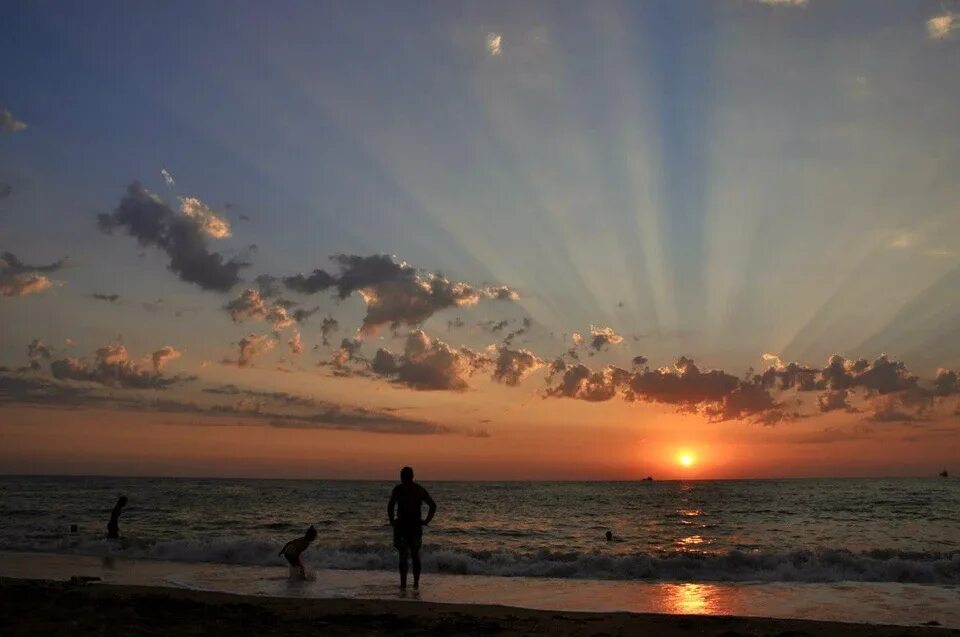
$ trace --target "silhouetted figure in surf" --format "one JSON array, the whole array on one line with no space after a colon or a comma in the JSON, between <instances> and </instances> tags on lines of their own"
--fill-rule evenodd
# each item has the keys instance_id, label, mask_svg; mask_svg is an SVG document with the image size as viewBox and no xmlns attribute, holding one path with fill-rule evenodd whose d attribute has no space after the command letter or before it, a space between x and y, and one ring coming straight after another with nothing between
<instances>
[{"instance_id":1,"label":"silhouetted figure in surf","mask_svg":"<svg viewBox=\"0 0 960 637\"><path fill-rule=\"evenodd\" d=\"M420 550L422 539L422 527L429 524L434 517L437 507L435 502L423 487L413 481L414 473L412 467L404 467L400 472L401 484L394 487L387 507L389 520L394 532L394 545L399 553L399 570L402 590L407 587L408 557L412 558L414 579L413 588L418 588L421 571ZM425 519L421 519L421 509L424 502L430 508Z\"/></svg>"},{"instance_id":2,"label":"silhouetted figure in surf","mask_svg":"<svg viewBox=\"0 0 960 637\"><path fill-rule=\"evenodd\" d=\"M126 496L120 496L111 513L111 516L107 526L108 531L107 536L110 539L119 539L119 528L118 521L123 509L126 505L128 500Z\"/></svg>"},{"instance_id":3,"label":"silhouetted figure in surf","mask_svg":"<svg viewBox=\"0 0 960 637\"><path fill-rule=\"evenodd\" d=\"M605 534L606 540L608 542L612 542L613 540L613 535L612 531L608 530L607 530Z\"/></svg>"},{"instance_id":4,"label":"silhouetted figure in surf","mask_svg":"<svg viewBox=\"0 0 960 637\"><path fill-rule=\"evenodd\" d=\"M287 543L278 554L284 556L287 560L291 567L297 569L301 578L306 580L306 571L301 559L301 555L309 546L317 536L317 532L314 526L310 526L304 536L293 540Z\"/></svg>"}]
</instances>

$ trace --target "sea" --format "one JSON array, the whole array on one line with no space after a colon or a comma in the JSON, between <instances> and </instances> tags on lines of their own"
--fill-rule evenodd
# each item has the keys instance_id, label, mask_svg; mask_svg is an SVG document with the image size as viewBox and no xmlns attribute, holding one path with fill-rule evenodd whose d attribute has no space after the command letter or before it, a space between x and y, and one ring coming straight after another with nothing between
<instances>
[{"instance_id":1,"label":"sea","mask_svg":"<svg viewBox=\"0 0 960 637\"><path fill-rule=\"evenodd\" d=\"M576 610L623 610L688 613L741 614L912 624L932 621L960 628L960 479L934 478L596 482L421 482L438 504L437 516L424 533L423 560L426 599ZM396 560L386 509L393 482L363 481L0 476L0 575L92 573L108 579L242 593L305 596L387 597L396 594ZM292 589L279 548L314 525L319 537L303 557L311 572L311 580ZM120 520L121 541L104 538L110 510L120 494L130 500Z\"/></svg>"}]
</instances>

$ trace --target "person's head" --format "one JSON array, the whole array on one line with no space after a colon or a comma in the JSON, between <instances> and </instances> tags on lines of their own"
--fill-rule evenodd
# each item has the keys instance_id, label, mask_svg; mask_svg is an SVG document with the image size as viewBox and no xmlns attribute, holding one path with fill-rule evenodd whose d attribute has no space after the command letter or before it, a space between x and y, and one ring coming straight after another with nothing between
<instances>
[{"instance_id":1,"label":"person's head","mask_svg":"<svg viewBox=\"0 0 960 637\"><path fill-rule=\"evenodd\" d=\"M121 507L127 506L126 505L128 501L128 500L126 496L121 495L118 500L117 504Z\"/></svg>"},{"instance_id":2,"label":"person's head","mask_svg":"<svg viewBox=\"0 0 960 637\"><path fill-rule=\"evenodd\" d=\"M317 536L317 531L314 526L311 525L307 530L305 536L308 541L313 541Z\"/></svg>"},{"instance_id":3,"label":"person's head","mask_svg":"<svg viewBox=\"0 0 960 637\"><path fill-rule=\"evenodd\" d=\"M404 484L409 484L413 482L414 472L412 468L408 466L406 466L401 469L400 476L401 482Z\"/></svg>"},{"instance_id":4,"label":"person's head","mask_svg":"<svg viewBox=\"0 0 960 637\"><path fill-rule=\"evenodd\" d=\"M605 535L607 541L611 541L613 537L612 531L608 530L607 530Z\"/></svg>"}]
</instances>

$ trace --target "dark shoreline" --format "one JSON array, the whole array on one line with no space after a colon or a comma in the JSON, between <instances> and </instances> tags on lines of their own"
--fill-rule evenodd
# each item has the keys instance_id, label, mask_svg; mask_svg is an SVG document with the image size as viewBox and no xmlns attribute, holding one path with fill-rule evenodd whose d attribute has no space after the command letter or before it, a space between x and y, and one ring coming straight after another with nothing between
<instances>
[{"instance_id":1,"label":"dark shoreline","mask_svg":"<svg viewBox=\"0 0 960 637\"><path fill-rule=\"evenodd\" d=\"M471 635L638 635L742 637L813 637L831 635L894 637L960 635L960 630L929 627L905 627L758 618L612 613L594 613L539 611L500 606L449 604L393 600L303 599L245 596L167 588L95 584L76 585L65 582L0 578L0 634L7 635L302 635L429 635L448 636Z\"/></svg>"}]
</instances>

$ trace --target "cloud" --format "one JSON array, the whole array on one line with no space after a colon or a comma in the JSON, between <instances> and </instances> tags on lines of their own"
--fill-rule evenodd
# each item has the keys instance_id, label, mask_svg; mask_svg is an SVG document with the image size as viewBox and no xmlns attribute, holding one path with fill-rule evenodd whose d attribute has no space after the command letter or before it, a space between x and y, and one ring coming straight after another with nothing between
<instances>
[{"instance_id":1,"label":"cloud","mask_svg":"<svg viewBox=\"0 0 960 637\"><path fill-rule=\"evenodd\" d=\"M496 356L494 360L494 368L492 374L493 379L509 386L516 386L525 378L543 366L544 361L527 349L513 350L503 345L496 349Z\"/></svg>"},{"instance_id":2,"label":"cloud","mask_svg":"<svg viewBox=\"0 0 960 637\"><path fill-rule=\"evenodd\" d=\"M341 369L349 362L354 361L363 361L363 359L359 354L361 348L363 344L359 339L347 338L343 338L339 347L333 354L331 363L334 368Z\"/></svg>"},{"instance_id":3,"label":"cloud","mask_svg":"<svg viewBox=\"0 0 960 637\"><path fill-rule=\"evenodd\" d=\"M524 317L522 320L521 327L507 334L503 339L503 343L508 346L512 345L513 341L520 336L526 334L532 326L532 320L528 317Z\"/></svg>"},{"instance_id":4,"label":"cloud","mask_svg":"<svg viewBox=\"0 0 960 637\"><path fill-rule=\"evenodd\" d=\"M41 361L49 361L52 356L51 352L48 346L39 339L34 339L27 345L27 355L30 361L30 370L38 371L42 368Z\"/></svg>"},{"instance_id":5,"label":"cloud","mask_svg":"<svg viewBox=\"0 0 960 637\"><path fill-rule=\"evenodd\" d=\"M927 32L929 37L933 39L940 40L947 38L955 30L960 26L960 21L955 13L951 12L947 12L940 15L930 18L926 23Z\"/></svg>"},{"instance_id":6,"label":"cloud","mask_svg":"<svg viewBox=\"0 0 960 637\"><path fill-rule=\"evenodd\" d=\"M301 338L301 334L299 330L294 330L291 337L287 342L292 354L297 355L301 354L303 351L303 347Z\"/></svg>"},{"instance_id":7,"label":"cloud","mask_svg":"<svg viewBox=\"0 0 960 637\"><path fill-rule=\"evenodd\" d=\"M163 168L160 172L167 186L171 187L175 186L175 181L173 177L170 172Z\"/></svg>"},{"instance_id":8,"label":"cloud","mask_svg":"<svg viewBox=\"0 0 960 637\"><path fill-rule=\"evenodd\" d=\"M582 334L578 332L572 332L570 335L572 341L575 347L580 347L584 342L584 338Z\"/></svg>"},{"instance_id":9,"label":"cloud","mask_svg":"<svg viewBox=\"0 0 960 637\"><path fill-rule=\"evenodd\" d=\"M613 329L609 327L598 327L591 325L590 329L591 335L590 347L597 351L602 350L605 346L620 344L624 339L615 333Z\"/></svg>"},{"instance_id":10,"label":"cloud","mask_svg":"<svg viewBox=\"0 0 960 637\"><path fill-rule=\"evenodd\" d=\"M216 223L204 216L201 210L190 207L191 214L176 212L165 202L138 182L133 182L128 186L126 194L113 214L98 214L98 225L103 232L110 233L117 229L123 229L143 246L153 245L163 250L170 258L169 269L178 275L181 280L195 284L206 290L228 291L239 282L239 271L250 264L235 259L226 260L222 254L210 251L207 242Z\"/></svg>"},{"instance_id":11,"label":"cloud","mask_svg":"<svg viewBox=\"0 0 960 637\"><path fill-rule=\"evenodd\" d=\"M195 221L203 233L210 237L217 239L227 238L231 236L229 222L197 198L191 197L178 197L180 204L180 212L185 216Z\"/></svg>"},{"instance_id":12,"label":"cloud","mask_svg":"<svg viewBox=\"0 0 960 637\"><path fill-rule=\"evenodd\" d=\"M111 303L115 302L120 298L118 294L110 294L94 293L89 296L95 300L99 300Z\"/></svg>"},{"instance_id":13,"label":"cloud","mask_svg":"<svg viewBox=\"0 0 960 637\"><path fill-rule=\"evenodd\" d=\"M322 320L320 328L321 329L322 341L325 346L329 346L329 342L328 338L330 334L338 330L339 326L338 321L331 316L327 315Z\"/></svg>"},{"instance_id":14,"label":"cloud","mask_svg":"<svg viewBox=\"0 0 960 637\"><path fill-rule=\"evenodd\" d=\"M503 37L502 33L492 32L486 36L486 45L489 55L494 56L498 56L502 55L503 45Z\"/></svg>"},{"instance_id":15,"label":"cloud","mask_svg":"<svg viewBox=\"0 0 960 637\"><path fill-rule=\"evenodd\" d=\"M612 399L625 387L630 377L630 372L614 366L608 366L596 373L581 363L569 365L559 359L550 366L550 379L557 375L561 376L560 381L546 390L545 396L573 398L593 402L600 402Z\"/></svg>"},{"instance_id":16,"label":"cloud","mask_svg":"<svg viewBox=\"0 0 960 637\"><path fill-rule=\"evenodd\" d=\"M266 318L268 309L259 291L252 288L247 288L239 296L228 303L224 308L235 323L241 323L248 319L259 320Z\"/></svg>"},{"instance_id":17,"label":"cloud","mask_svg":"<svg viewBox=\"0 0 960 637\"><path fill-rule=\"evenodd\" d=\"M549 371L548 382L552 383L545 392L546 396L573 398L596 402L609 400L619 395L628 400L674 405L682 411L701 414L715 421L738 419L761 415L779 406L759 379L743 380L719 370L703 370L691 359L682 356L673 366L652 370L646 368L630 371L614 366L608 366L599 371L594 371L582 364L566 364L561 358L554 362Z\"/></svg>"},{"instance_id":18,"label":"cloud","mask_svg":"<svg viewBox=\"0 0 960 637\"><path fill-rule=\"evenodd\" d=\"M170 346L165 346L151 354L151 360L155 373L159 374L167 362L181 357L182 353Z\"/></svg>"},{"instance_id":19,"label":"cloud","mask_svg":"<svg viewBox=\"0 0 960 637\"><path fill-rule=\"evenodd\" d=\"M294 310L291 316L298 324L302 324L314 314L318 312L320 308L319 307L315 307L311 309L298 308Z\"/></svg>"},{"instance_id":20,"label":"cloud","mask_svg":"<svg viewBox=\"0 0 960 637\"><path fill-rule=\"evenodd\" d=\"M12 252L2 252L0 256L0 297L20 297L42 292L60 284L39 273L47 273L54 272L63 268L66 262L64 258L47 265L31 265L21 262Z\"/></svg>"},{"instance_id":21,"label":"cloud","mask_svg":"<svg viewBox=\"0 0 960 637\"><path fill-rule=\"evenodd\" d=\"M162 376L161 371L165 362L179 356L179 352L168 346L153 353L151 357L152 369L146 369L130 359L126 347L122 344L110 344L100 348L96 351L94 363L90 364L73 357L68 357L51 361L50 368L51 375L58 380L70 380L97 383L114 388L143 389L162 389L179 382L191 379L178 376L170 377Z\"/></svg>"},{"instance_id":22,"label":"cloud","mask_svg":"<svg viewBox=\"0 0 960 637\"><path fill-rule=\"evenodd\" d=\"M819 408L821 412L827 412L842 409L851 409L847 402L848 396L848 391L844 389L839 390L833 390L825 392L817 397Z\"/></svg>"},{"instance_id":23,"label":"cloud","mask_svg":"<svg viewBox=\"0 0 960 637\"><path fill-rule=\"evenodd\" d=\"M27 125L23 122L16 119L9 110L0 110L0 134L11 133L11 134L26 129Z\"/></svg>"},{"instance_id":24,"label":"cloud","mask_svg":"<svg viewBox=\"0 0 960 637\"><path fill-rule=\"evenodd\" d=\"M770 6L800 7L804 7L808 5L808 0L757 0L762 4Z\"/></svg>"},{"instance_id":25,"label":"cloud","mask_svg":"<svg viewBox=\"0 0 960 637\"><path fill-rule=\"evenodd\" d=\"M13 188L11 184L0 182L0 200L4 199L10 196L13 192Z\"/></svg>"},{"instance_id":26,"label":"cloud","mask_svg":"<svg viewBox=\"0 0 960 637\"><path fill-rule=\"evenodd\" d=\"M267 353L274 349L277 341L269 335L265 334L261 335L251 333L239 341L239 356L236 363L239 367L244 367L251 366L254 358L262 354Z\"/></svg>"},{"instance_id":27,"label":"cloud","mask_svg":"<svg viewBox=\"0 0 960 637\"><path fill-rule=\"evenodd\" d=\"M234 421L228 424L244 424L288 428L331 430L344 430L393 435L442 435L456 433L454 429L425 420L398 416L387 411L321 401L280 392L266 392L239 388L233 385L202 390L213 395L228 395L238 398L237 403L206 406L188 401L149 399L137 394L104 393L96 388L36 376L0 373L0 404L26 404L69 409L110 406L140 413L148 412L193 414L203 418L191 419L191 425L216 424L227 416ZM472 429L463 433L471 436Z\"/></svg>"},{"instance_id":28,"label":"cloud","mask_svg":"<svg viewBox=\"0 0 960 637\"><path fill-rule=\"evenodd\" d=\"M441 275L432 273L421 274L415 268L388 255L357 256L340 254L331 258L339 267L339 272L333 275L319 268L308 275L299 274L282 279L288 289L303 294L310 294L335 288L338 298L345 299L356 291L368 306L361 328L361 333L370 334L386 324L396 329L403 325L415 326L422 323L438 311L452 307L461 307L475 304L482 298L507 300L515 298L515 292L505 287L475 287L466 283L452 282Z\"/></svg>"},{"instance_id":29,"label":"cloud","mask_svg":"<svg viewBox=\"0 0 960 637\"><path fill-rule=\"evenodd\" d=\"M407 336L403 353L397 356L383 347L377 351L371 365L371 371L378 375L392 377L395 382L420 390L448 390L461 391L467 388L466 378L490 364L490 359L467 348L454 349L439 339L431 338L421 330L414 330Z\"/></svg>"}]
</instances>

